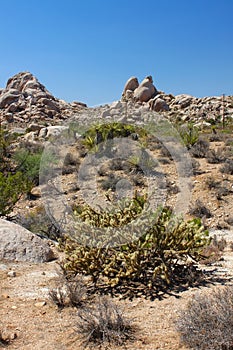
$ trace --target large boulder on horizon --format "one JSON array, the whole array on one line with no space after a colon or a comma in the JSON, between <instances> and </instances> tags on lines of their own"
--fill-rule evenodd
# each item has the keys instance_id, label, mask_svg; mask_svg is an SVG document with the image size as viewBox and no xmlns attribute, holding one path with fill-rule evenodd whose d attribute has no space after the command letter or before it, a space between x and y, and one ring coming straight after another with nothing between
<instances>
[{"instance_id":1,"label":"large boulder on horizon","mask_svg":"<svg viewBox=\"0 0 233 350\"><path fill-rule=\"evenodd\" d=\"M153 86L153 81L152 76L147 76L139 85L138 80L136 77L132 77L126 82L122 95L122 99L125 100L133 99L133 100L141 102L147 102L158 94L158 92L154 85Z\"/></svg>"}]
</instances>

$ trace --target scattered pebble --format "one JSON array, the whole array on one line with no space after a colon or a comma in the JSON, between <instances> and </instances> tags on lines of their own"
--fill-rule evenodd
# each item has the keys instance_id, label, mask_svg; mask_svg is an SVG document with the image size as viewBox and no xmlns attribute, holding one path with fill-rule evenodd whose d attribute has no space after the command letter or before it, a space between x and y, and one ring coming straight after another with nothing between
<instances>
[{"instance_id":1,"label":"scattered pebble","mask_svg":"<svg viewBox=\"0 0 233 350\"><path fill-rule=\"evenodd\" d=\"M8 277L16 277L16 272L12 270L11 272L10 270L7 274Z\"/></svg>"}]
</instances>

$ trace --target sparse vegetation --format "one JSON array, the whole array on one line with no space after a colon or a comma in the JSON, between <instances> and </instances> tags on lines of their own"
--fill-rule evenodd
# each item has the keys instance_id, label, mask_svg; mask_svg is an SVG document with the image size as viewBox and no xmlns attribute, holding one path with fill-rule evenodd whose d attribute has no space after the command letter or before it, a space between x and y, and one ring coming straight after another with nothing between
<instances>
[{"instance_id":1,"label":"sparse vegetation","mask_svg":"<svg viewBox=\"0 0 233 350\"><path fill-rule=\"evenodd\" d=\"M36 234L56 241L60 238L62 237L62 225L59 225L58 221L56 219L56 223L55 225L55 220L52 220L48 215L45 210L43 206L38 207L32 211L24 215L18 215L15 217L15 221L30 231Z\"/></svg>"},{"instance_id":2,"label":"sparse vegetation","mask_svg":"<svg viewBox=\"0 0 233 350\"><path fill-rule=\"evenodd\" d=\"M133 134L137 134L137 139L140 138L144 139L146 136L146 131L141 128L128 124L126 124L118 122L113 122L111 123L106 123L92 126L90 129L85 132L83 141L83 145L87 147L88 150L97 150L99 144L107 140L110 140L114 138L123 137L127 137Z\"/></svg>"},{"instance_id":3,"label":"sparse vegetation","mask_svg":"<svg viewBox=\"0 0 233 350\"><path fill-rule=\"evenodd\" d=\"M233 159L227 159L223 165L220 169L221 172L225 174L228 174L233 175Z\"/></svg>"},{"instance_id":4,"label":"sparse vegetation","mask_svg":"<svg viewBox=\"0 0 233 350\"><path fill-rule=\"evenodd\" d=\"M209 142L205 140L201 139L198 139L195 144L191 147L190 151L192 156L196 158L202 158L206 157L207 154L209 150Z\"/></svg>"},{"instance_id":5,"label":"sparse vegetation","mask_svg":"<svg viewBox=\"0 0 233 350\"><path fill-rule=\"evenodd\" d=\"M199 218L208 218L212 217L212 215L210 211L202 202L202 201L198 199L195 203L193 207L189 210L190 214L195 216Z\"/></svg>"},{"instance_id":6,"label":"sparse vegetation","mask_svg":"<svg viewBox=\"0 0 233 350\"><path fill-rule=\"evenodd\" d=\"M23 194L27 193L31 188L31 184L24 177L22 173L21 172L17 172L14 174L9 173L7 174L6 175L0 172L0 216L8 216L11 212L13 209L15 205L19 200Z\"/></svg>"},{"instance_id":7,"label":"sparse vegetation","mask_svg":"<svg viewBox=\"0 0 233 350\"><path fill-rule=\"evenodd\" d=\"M196 144L199 138L199 133L198 128L193 125L193 123L189 123L184 126L180 127L178 130L181 136L186 147L189 149Z\"/></svg>"},{"instance_id":8,"label":"sparse vegetation","mask_svg":"<svg viewBox=\"0 0 233 350\"><path fill-rule=\"evenodd\" d=\"M206 258L202 261L201 262L205 264L207 264L205 265L211 264L221 259L223 254L224 249L226 248L227 244L226 240L223 237L220 239L219 240L215 234L213 238L211 241L210 245L207 246L203 251L203 256Z\"/></svg>"},{"instance_id":9,"label":"sparse vegetation","mask_svg":"<svg viewBox=\"0 0 233 350\"><path fill-rule=\"evenodd\" d=\"M89 246L85 246L68 237L63 244L63 248L66 254L66 258L63 266L67 273L71 275L79 273L90 276L92 280L94 290L98 290L101 285L109 286L112 288L122 285L127 287L131 283L141 285L150 290L159 285L164 286L171 284L181 263L186 266L188 256L197 261L202 258L202 251L205 246L209 244L208 232L204 230L199 219L187 221L173 217L171 211L167 209L163 209L157 221L144 232L143 226L137 225L133 226L135 232L131 234L131 240L127 243L117 246L112 246L107 243L99 247L100 238L97 228L106 224L106 220L100 221L100 216L83 216L87 221L93 225L93 234L91 242L95 242L96 238L96 245ZM121 221L118 216L118 225L123 221L127 222L129 220L127 212L123 212ZM112 220L109 217L108 225L115 227ZM90 226L87 231L90 235Z\"/></svg>"},{"instance_id":10,"label":"sparse vegetation","mask_svg":"<svg viewBox=\"0 0 233 350\"><path fill-rule=\"evenodd\" d=\"M205 350L209 349L218 350L232 350L233 346L233 286L227 286L225 287L220 287L216 288L207 295L206 294L196 294L189 303L186 309L181 312L177 324L176 322L177 328L181 336L181 342L193 349L200 350Z\"/></svg>"},{"instance_id":11,"label":"sparse vegetation","mask_svg":"<svg viewBox=\"0 0 233 350\"><path fill-rule=\"evenodd\" d=\"M222 150L218 149L217 151L213 150L209 150L206 155L208 163L212 164L216 164L224 162L226 158L225 157L224 152Z\"/></svg>"},{"instance_id":12,"label":"sparse vegetation","mask_svg":"<svg viewBox=\"0 0 233 350\"><path fill-rule=\"evenodd\" d=\"M84 306L83 305L87 300L87 290L82 276L77 276L71 279L66 279L65 275L60 275L59 282L58 280L58 285L56 288L52 288L49 292L49 296L52 301L56 304L59 309L61 309L67 306L80 307Z\"/></svg>"},{"instance_id":13,"label":"sparse vegetation","mask_svg":"<svg viewBox=\"0 0 233 350\"><path fill-rule=\"evenodd\" d=\"M81 309L78 313L78 317L77 332L82 335L82 340L84 348L88 345L95 348L98 346L101 348L103 346L116 345L123 345L126 341L134 339L135 330L130 321L123 313L117 305L112 303L105 297L103 297L98 299L93 307L88 307Z\"/></svg>"}]
</instances>

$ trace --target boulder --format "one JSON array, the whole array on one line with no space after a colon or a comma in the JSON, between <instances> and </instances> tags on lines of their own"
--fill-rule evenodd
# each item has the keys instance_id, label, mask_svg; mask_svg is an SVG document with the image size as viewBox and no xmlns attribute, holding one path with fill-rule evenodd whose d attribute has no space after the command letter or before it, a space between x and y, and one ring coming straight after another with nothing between
<instances>
[{"instance_id":1,"label":"boulder","mask_svg":"<svg viewBox=\"0 0 233 350\"><path fill-rule=\"evenodd\" d=\"M154 85L153 84L153 80L151 76L147 76L134 91L134 98L139 101L142 102L148 102L151 98L155 97L158 93Z\"/></svg>"},{"instance_id":2,"label":"boulder","mask_svg":"<svg viewBox=\"0 0 233 350\"><path fill-rule=\"evenodd\" d=\"M18 90L14 89L10 89L9 91L5 91L5 92L1 94L0 99L0 108L3 108L12 103L18 101L20 94L20 92Z\"/></svg>"},{"instance_id":3,"label":"boulder","mask_svg":"<svg viewBox=\"0 0 233 350\"><path fill-rule=\"evenodd\" d=\"M122 95L123 97L124 95L125 97L126 91L131 90L129 91L133 91L139 86L138 79L136 77L132 77L128 79L124 87L124 89Z\"/></svg>"},{"instance_id":4,"label":"boulder","mask_svg":"<svg viewBox=\"0 0 233 350\"><path fill-rule=\"evenodd\" d=\"M163 98L158 98L154 97L156 98L150 100L149 102L150 110L156 111L157 112L164 111L168 111L169 109L169 107L165 100L161 99Z\"/></svg>"},{"instance_id":5,"label":"boulder","mask_svg":"<svg viewBox=\"0 0 233 350\"><path fill-rule=\"evenodd\" d=\"M44 240L38 236L27 230L21 226L17 224L10 222L6 220L0 219L0 260L20 261L36 263L41 263L49 261L55 259L54 253L49 245L48 241Z\"/></svg>"},{"instance_id":6,"label":"boulder","mask_svg":"<svg viewBox=\"0 0 233 350\"><path fill-rule=\"evenodd\" d=\"M57 125L55 126L49 126L41 129L39 133L39 138L45 138L47 139L51 137L55 137L60 136L62 132L69 129L69 127L67 126L61 126Z\"/></svg>"},{"instance_id":7,"label":"boulder","mask_svg":"<svg viewBox=\"0 0 233 350\"><path fill-rule=\"evenodd\" d=\"M185 94L182 94L175 96L175 100L174 103L179 105L181 109L182 108L183 109L191 105L195 99L193 96Z\"/></svg>"}]
</instances>

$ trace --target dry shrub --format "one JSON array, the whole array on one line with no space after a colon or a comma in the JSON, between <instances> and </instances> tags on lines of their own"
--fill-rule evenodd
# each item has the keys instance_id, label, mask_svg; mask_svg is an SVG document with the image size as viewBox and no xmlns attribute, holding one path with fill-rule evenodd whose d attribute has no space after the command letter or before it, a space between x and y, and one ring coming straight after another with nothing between
<instances>
[{"instance_id":1,"label":"dry shrub","mask_svg":"<svg viewBox=\"0 0 233 350\"><path fill-rule=\"evenodd\" d=\"M220 169L221 172L225 174L233 175L233 159L227 159L223 166Z\"/></svg>"},{"instance_id":2,"label":"dry shrub","mask_svg":"<svg viewBox=\"0 0 233 350\"><path fill-rule=\"evenodd\" d=\"M212 217L212 215L209 209L198 199L195 203L193 207L189 210L190 214L195 216L199 218L208 218Z\"/></svg>"},{"instance_id":3,"label":"dry shrub","mask_svg":"<svg viewBox=\"0 0 233 350\"><path fill-rule=\"evenodd\" d=\"M210 264L220 260L222 256L222 252L223 252L227 245L227 241L222 237L221 239L217 239L217 237L215 234L212 241L210 245L206 247L203 251L203 256L206 258L200 263L207 264L205 265Z\"/></svg>"},{"instance_id":4,"label":"dry shrub","mask_svg":"<svg viewBox=\"0 0 233 350\"><path fill-rule=\"evenodd\" d=\"M191 147L190 151L191 155L196 158L205 158L209 149L209 142L205 140L200 139Z\"/></svg>"},{"instance_id":5,"label":"dry shrub","mask_svg":"<svg viewBox=\"0 0 233 350\"><path fill-rule=\"evenodd\" d=\"M60 274L60 279L59 283L57 287L50 290L49 292L49 296L52 301L56 304L59 309L61 309L67 306L80 307L82 307L87 300L87 289L82 276L76 276L71 279L72 280L67 280L66 278L61 275Z\"/></svg>"},{"instance_id":6,"label":"dry shrub","mask_svg":"<svg viewBox=\"0 0 233 350\"><path fill-rule=\"evenodd\" d=\"M82 335L82 340L85 347L88 345L93 347L100 346L100 348L108 344L122 345L128 340L132 340L134 337L134 329L129 320L124 316L122 312L117 305L112 303L110 300L105 297L102 297L97 300L93 307L83 308L78 313L79 322L77 328L78 333Z\"/></svg>"},{"instance_id":7,"label":"dry shrub","mask_svg":"<svg viewBox=\"0 0 233 350\"><path fill-rule=\"evenodd\" d=\"M227 286L214 289L210 294L196 294L189 303L186 309L180 312L179 318L176 322L177 329L181 336L182 343L194 350L233 350L233 286Z\"/></svg>"}]
</instances>

